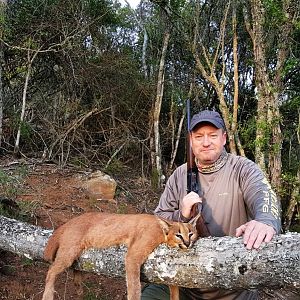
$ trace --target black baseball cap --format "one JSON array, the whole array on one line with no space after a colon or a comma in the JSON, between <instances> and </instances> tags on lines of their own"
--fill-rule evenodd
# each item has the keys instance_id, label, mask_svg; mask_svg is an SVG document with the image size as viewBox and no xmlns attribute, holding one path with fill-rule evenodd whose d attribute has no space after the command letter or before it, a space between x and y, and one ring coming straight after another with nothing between
<instances>
[{"instance_id":1,"label":"black baseball cap","mask_svg":"<svg viewBox=\"0 0 300 300\"><path fill-rule=\"evenodd\" d=\"M207 122L210 123L219 129L221 128L225 130L226 130L226 128L223 120L219 113L215 111L205 110L200 112L199 113L194 115L191 120L190 127L190 131L191 131L199 124L203 122Z\"/></svg>"}]
</instances>

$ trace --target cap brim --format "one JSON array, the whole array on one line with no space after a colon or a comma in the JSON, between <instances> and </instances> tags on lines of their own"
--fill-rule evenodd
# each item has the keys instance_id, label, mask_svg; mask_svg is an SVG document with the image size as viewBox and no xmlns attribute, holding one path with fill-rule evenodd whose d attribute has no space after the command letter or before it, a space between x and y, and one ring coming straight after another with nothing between
<instances>
[{"instance_id":1,"label":"cap brim","mask_svg":"<svg viewBox=\"0 0 300 300\"><path fill-rule=\"evenodd\" d=\"M215 120L207 119L200 119L202 120L198 122L192 126L190 130L192 130L198 125L201 123L210 123L216 127L216 128L220 129L220 128L224 129L223 125Z\"/></svg>"}]
</instances>

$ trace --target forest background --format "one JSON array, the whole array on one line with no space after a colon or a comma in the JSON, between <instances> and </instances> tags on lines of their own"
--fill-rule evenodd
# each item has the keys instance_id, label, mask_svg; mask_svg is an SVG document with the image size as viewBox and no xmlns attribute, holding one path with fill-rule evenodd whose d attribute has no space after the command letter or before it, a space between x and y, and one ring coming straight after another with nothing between
<instances>
[{"instance_id":1,"label":"forest background","mask_svg":"<svg viewBox=\"0 0 300 300\"><path fill-rule=\"evenodd\" d=\"M243 155L257 162L266 174L281 201L283 209L283 223L285 230L300 230L300 75L300 3L296 0L227 0L205 1L163 0L143 1L134 9L117 1L105 0L15 0L7 1L1 0L0 87L0 154L34 158L44 161L55 161L60 167L75 165L83 168L96 166L110 174L123 172L124 166L130 167L138 174L151 179L152 189L160 188L176 166L185 162L186 146L186 100L190 98L193 114L203 109L219 110L225 120L228 137L227 149L232 153Z\"/></svg>"}]
</instances>

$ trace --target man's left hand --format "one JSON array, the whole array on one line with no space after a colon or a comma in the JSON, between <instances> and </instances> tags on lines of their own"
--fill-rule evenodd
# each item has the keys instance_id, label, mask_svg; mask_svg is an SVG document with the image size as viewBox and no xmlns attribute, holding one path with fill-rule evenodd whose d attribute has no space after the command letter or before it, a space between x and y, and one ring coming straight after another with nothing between
<instances>
[{"instance_id":1,"label":"man's left hand","mask_svg":"<svg viewBox=\"0 0 300 300\"><path fill-rule=\"evenodd\" d=\"M271 226L265 224L254 220L252 220L242 225L236 229L236 237L239 237L243 235L243 241L247 249L252 249L252 248L256 249L259 248L263 241L264 242L270 242L275 234L276 234L275 229Z\"/></svg>"}]
</instances>

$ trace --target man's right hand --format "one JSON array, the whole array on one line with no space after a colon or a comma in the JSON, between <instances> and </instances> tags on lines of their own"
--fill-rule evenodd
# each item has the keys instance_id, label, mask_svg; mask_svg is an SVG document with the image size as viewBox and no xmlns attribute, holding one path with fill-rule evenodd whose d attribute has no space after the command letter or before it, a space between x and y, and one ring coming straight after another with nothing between
<instances>
[{"instance_id":1,"label":"man's right hand","mask_svg":"<svg viewBox=\"0 0 300 300\"><path fill-rule=\"evenodd\" d=\"M188 219L189 219L191 214L191 210L194 204L199 203L203 202L202 201L201 197L196 193L192 191L185 196L182 201L182 205L181 212L182 216Z\"/></svg>"}]
</instances>

